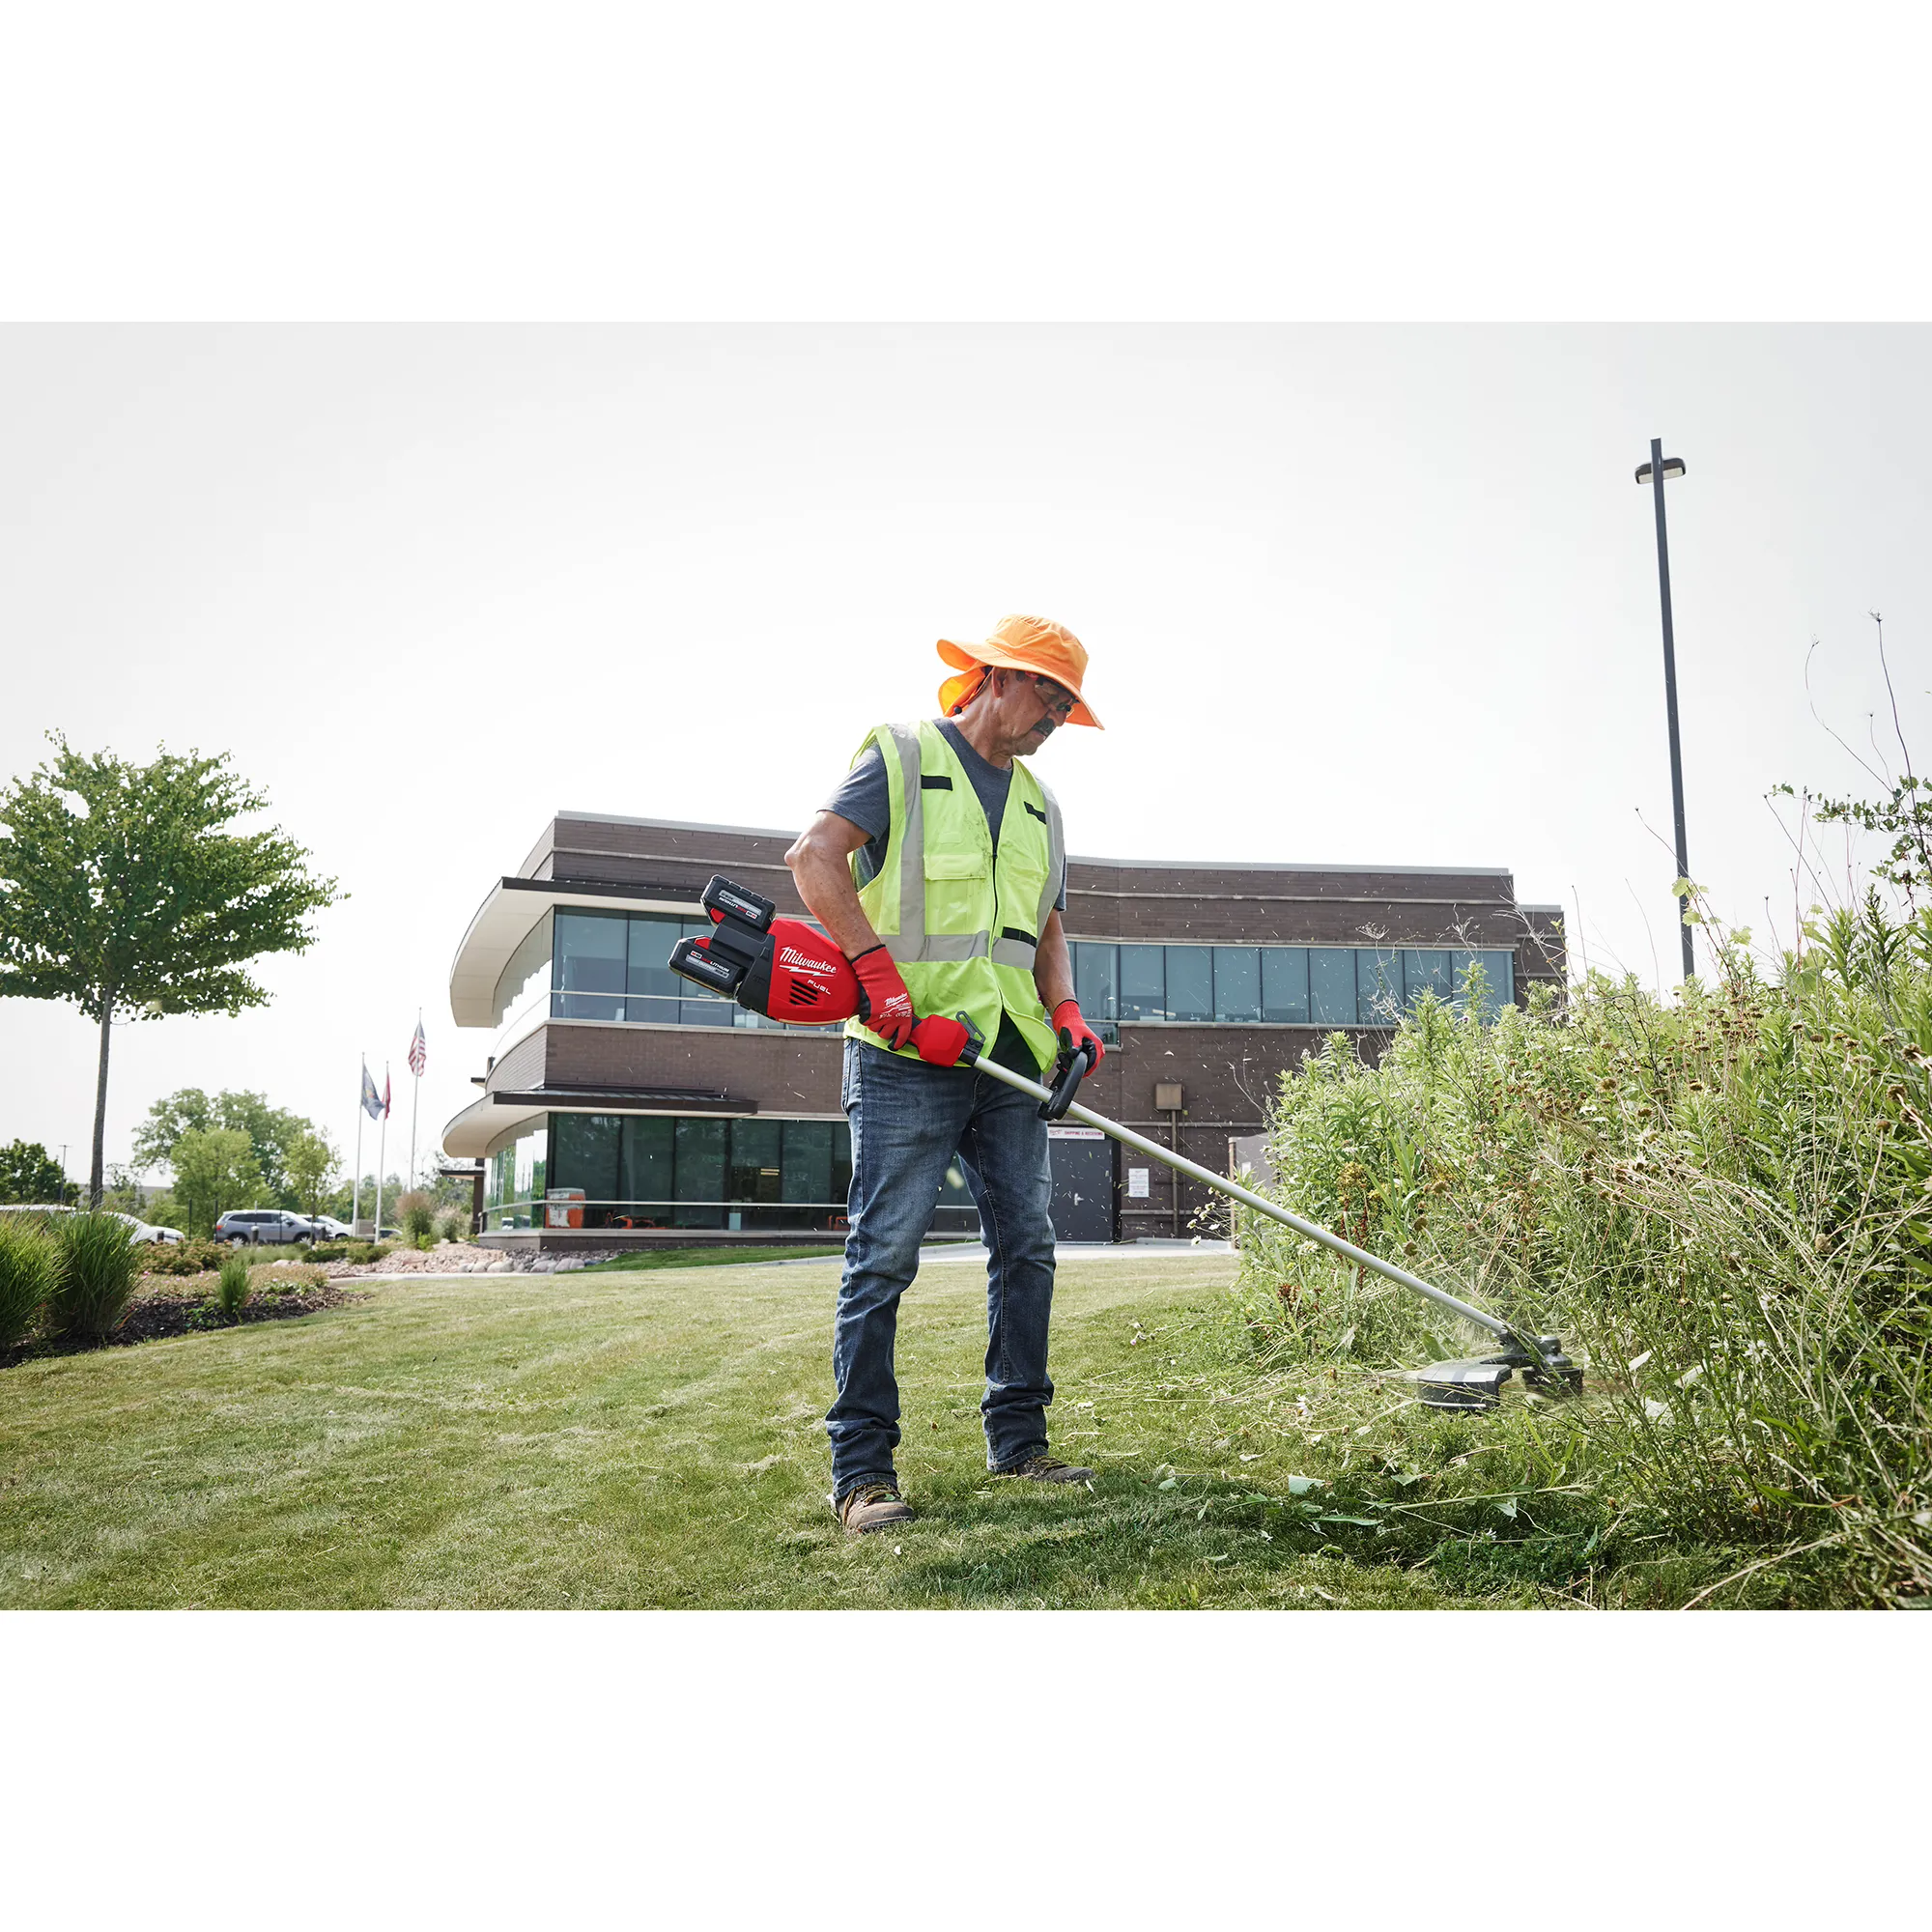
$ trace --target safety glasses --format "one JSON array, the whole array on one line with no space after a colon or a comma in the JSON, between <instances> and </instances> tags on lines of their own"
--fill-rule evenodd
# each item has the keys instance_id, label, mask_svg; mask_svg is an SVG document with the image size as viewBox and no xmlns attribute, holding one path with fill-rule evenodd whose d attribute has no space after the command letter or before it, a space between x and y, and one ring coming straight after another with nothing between
<instances>
[{"instance_id":1,"label":"safety glasses","mask_svg":"<svg viewBox=\"0 0 1932 1932\"><path fill-rule=\"evenodd\" d=\"M1054 680L1040 673L1024 673L1035 687L1042 704L1048 714L1064 722L1079 700Z\"/></svg>"}]
</instances>

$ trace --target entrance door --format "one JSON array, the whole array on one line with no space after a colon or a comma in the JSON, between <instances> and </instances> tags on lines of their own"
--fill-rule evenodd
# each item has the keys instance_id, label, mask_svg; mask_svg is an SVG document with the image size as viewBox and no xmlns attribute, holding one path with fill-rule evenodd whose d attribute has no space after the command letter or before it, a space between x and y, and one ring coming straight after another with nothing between
<instances>
[{"instance_id":1,"label":"entrance door","mask_svg":"<svg viewBox=\"0 0 1932 1932\"><path fill-rule=\"evenodd\" d=\"M1110 1243L1114 1238L1115 1162L1113 1143L1094 1128L1053 1126L1048 1127L1053 1186L1051 1217L1058 1241Z\"/></svg>"}]
</instances>

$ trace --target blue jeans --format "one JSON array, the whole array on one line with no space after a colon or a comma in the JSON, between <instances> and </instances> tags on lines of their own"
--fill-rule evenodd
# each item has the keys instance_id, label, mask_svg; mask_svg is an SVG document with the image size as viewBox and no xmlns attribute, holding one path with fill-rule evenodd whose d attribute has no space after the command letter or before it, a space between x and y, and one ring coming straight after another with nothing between
<instances>
[{"instance_id":1,"label":"blue jeans","mask_svg":"<svg viewBox=\"0 0 1932 1932\"><path fill-rule=\"evenodd\" d=\"M933 1067L849 1038L844 1047L842 1100L851 1127L850 1226L833 1339L836 1400L828 1415L835 1502L867 1483L895 1483L894 1452L901 1437L894 1355L898 1300L917 1273L918 1254L950 1163L960 1158L989 1250L986 1386L980 1406L991 1469L1009 1469L1047 1448L1045 1410L1053 1397L1046 1351L1055 1263L1048 1140L1037 1102L973 1069Z\"/></svg>"}]
</instances>

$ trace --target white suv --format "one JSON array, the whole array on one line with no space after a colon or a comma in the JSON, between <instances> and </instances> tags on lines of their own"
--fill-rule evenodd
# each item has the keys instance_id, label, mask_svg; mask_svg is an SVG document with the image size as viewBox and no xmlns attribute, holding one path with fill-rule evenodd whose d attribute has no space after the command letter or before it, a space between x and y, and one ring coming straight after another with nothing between
<instances>
[{"instance_id":1,"label":"white suv","mask_svg":"<svg viewBox=\"0 0 1932 1932\"><path fill-rule=\"evenodd\" d=\"M222 1215L214 1226L213 1238L234 1244L282 1244L311 1239L315 1232L312 1222L288 1210L261 1209L257 1210L232 1210Z\"/></svg>"}]
</instances>

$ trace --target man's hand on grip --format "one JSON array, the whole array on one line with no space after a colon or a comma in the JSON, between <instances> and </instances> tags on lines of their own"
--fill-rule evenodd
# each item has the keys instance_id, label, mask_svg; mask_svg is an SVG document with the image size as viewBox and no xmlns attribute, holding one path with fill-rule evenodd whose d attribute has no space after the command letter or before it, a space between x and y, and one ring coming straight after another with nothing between
<instances>
[{"instance_id":1,"label":"man's hand on grip","mask_svg":"<svg viewBox=\"0 0 1932 1932\"><path fill-rule=\"evenodd\" d=\"M883 943L856 956L850 961L861 984L861 1019L895 1052L909 1043L915 1021L912 1000L897 967Z\"/></svg>"},{"instance_id":2,"label":"man's hand on grip","mask_svg":"<svg viewBox=\"0 0 1932 1932\"><path fill-rule=\"evenodd\" d=\"M1077 1001L1068 998L1053 1009L1052 1022L1059 1037L1060 1052L1056 1065L1056 1077L1066 1068L1083 1046L1088 1049L1090 1057L1088 1070L1090 1074L1104 1056L1104 1045L1082 1016Z\"/></svg>"}]
</instances>

